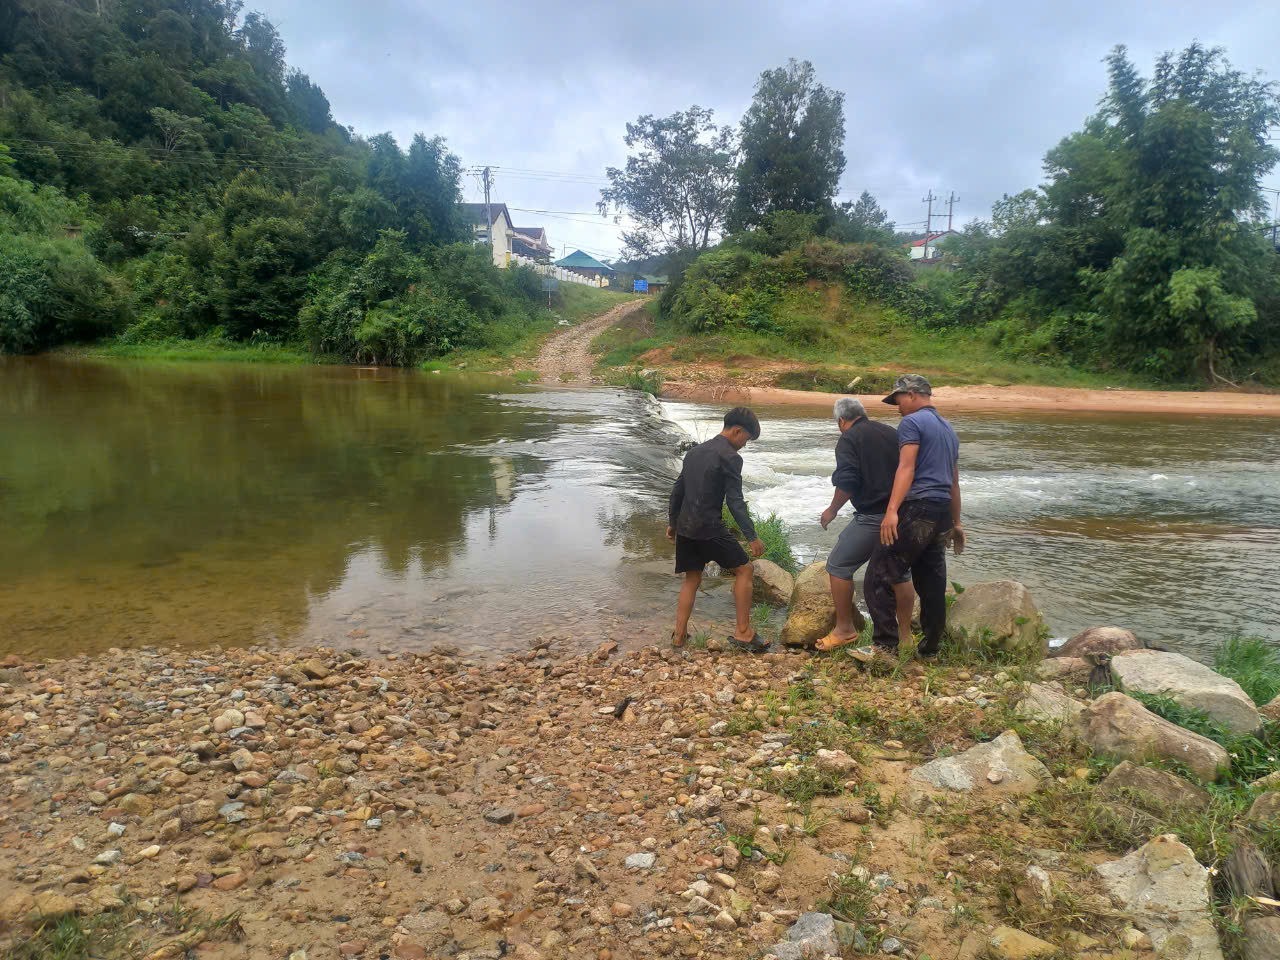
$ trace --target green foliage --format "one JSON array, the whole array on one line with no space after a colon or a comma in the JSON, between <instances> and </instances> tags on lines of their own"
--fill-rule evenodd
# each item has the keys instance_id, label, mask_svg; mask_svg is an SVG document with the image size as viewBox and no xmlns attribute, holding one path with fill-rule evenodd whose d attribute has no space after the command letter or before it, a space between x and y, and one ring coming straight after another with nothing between
<instances>
[{"instance_id":1,"label":"green foliage","mask_svg":"<svg viewBox=\"0 0 1280 960\"><path fill-rule=\"evenodd\" d=\"M224 0L159 0L144 5L100 4L91 15L49 15L40 4L20 4L8 17L0 52L0 140L5 142L0 194L0 232L21 242L7 242L2 351L26 351L111 332L123 312L126 345L156 344L180 337L202 338L216 329L236 341L295 342L304 308L314 307L306 335L337 355L406 362L454 342L481 342L527 318L538 281L522 270L497 280L491 264L483 277L449 246L469 235L458 218L460 163L441 138L417 134L403 150L389 133L363 139L334 124L325 93L302 72L286 68L284 42L268 19ZM351 293L360 310L338 323L346 284L334 279L343 266L354 269L389 229L402 234L405 255L433 268L443 283L411 298L402 287L377 300L367 289ZM405 298L404 308L384 309L386 299Z\"/></svg>"},{"instance_id":2,"label":"green foliage","mask_svg":"<svg viewBox=\"0 0 1280 960\"><path fill-rule=\"evenodd\" d=\"M662 375L655 371L647 371L637 366L609 380L615 385L641 392L657 397L661 391L663 380Z\"/></svg>"},{"instance_id":3,"label":"green foliage","mask_svg":"<svg viewBox=\"0 0 1280 960\"><path fill-rule=\"evenodd\" d=\"M941 309L930 293L915 283L912 269L899 252L870 244L843 244L827 239L813 239L769 257L748 247L770 246L768 238L749 240L747 247L737 242L726 243L702 256L687 269L669 307L671 316L696 331L741 328L759 333L780 333L795 342L817 344L824 332L816 324L783 320L783 310L789 292L809 281L841 285L854 302L883 304L922 324L940 323ZM772 220L796 226L796 214ZM803 232L795 228L791 237Z\"/></svg>"},{"instance_id":4,"label":"green foliage","mask_svg":"<svg viewBox=\"0 0 1280 960\"><path fill-rule=\"evenodd\" d=\"M684 250L704 251L724 225L733 196L735 139L732 127L716 127L712 110L695 105L662 118L645 115L626 125L625 145L638 151L629 155L624 168L609 167L606 172L611 184L602 190L598 207L603 216L611 209L629 214L637 226L621 235L629 258L637 259Z\"/></svg>"},{"instance_id":5,"label":"green foliage","mask_svg":"<svg viewBox=\"0 0 1280 960\"><path fill-rule=\"evenodd\" d=\"M1222 52L1193 43L1184 52L1160 56L1152 79L1141 77L1120 46L1109 57L1110 84L1100 113L1046 154L1049 182L1039 191L1027 191L996 203L990 223L974 223L945 248L961 269L937 283L951 323L991 324L997 344L1018 356L1126 366L1162 379L1226 379L1221 371L1255 366L1257 354L1280 343L1280 260L1250 220L1263 215L1261 180L1280 158L1265 131L1280 120L1276 87L1231 68Z\"/></svg>"},{"instance_id":6,"label":"green foliage","mask_svg":"<svg viewBox=\"0 0 1280 960\"><path fill-rule=\"evenodd\" d=\"M1234 636L1227 639L1214 654L1213 669L1238 683L1257 705L1262 706L1280 695L1280 649L1260 637L1246 637Z\"/></svg>"},{"instance_id":7,"label":"green foliage","mask_svg":"<svg viewBox=\"0 0 1280 960\"><path fill-rule=\"evenodd\" d=\"M775 563L793 575L799 571L799 565L793 554L785 526L781 519L775 512L763 521L752 517L758 538L765 544L763 558ZM727 528L740 539L744 539L742 532L728 510L727 505L722 505L722 518Z\"/></svg>"},{"instance_id":8,"label":"green foliage","mask_svg":"<svg viewBox=\"0 0 1280 960\"><path fill-rule=\"evenodd\" d=\"M804 213L826 213L830 208L846 163L842 148L845 136L843 108L844 94L817 83L812 63L790 59L786 66L762 72L756 84L753 100L742 120L740 134L741 159L737 171L737 187L731 221L735 230L759 225L773 211L786 210Z\"/></svg>"},{"instance_id":9,"label":"green foliage","mask_svg":"<svg viewBox=\"0 0 1280 960\"><path fill-rule=\"evenodd\" d=\"M111 331L118 319L118 299L104 268L97 262L80 238L64 236L68 228L82 223L81 209L51 188L36 189L26 182L4 177L0 182L0 353L34 352L62 342L89 339Z\"/></svg>"}]
</instances>

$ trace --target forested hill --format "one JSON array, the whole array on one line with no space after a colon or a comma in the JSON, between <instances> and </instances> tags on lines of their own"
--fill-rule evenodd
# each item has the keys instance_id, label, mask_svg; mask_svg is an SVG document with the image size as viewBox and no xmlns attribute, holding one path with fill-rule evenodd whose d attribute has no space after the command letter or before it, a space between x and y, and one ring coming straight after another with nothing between
<instances>
[{"instance_id":1,"label":"forested hill","mask_svg":"<svg viewBox=\"0 0 1280 960\"><path fill-rule=\"evenodd\" d=\"M277 342L306 338L320 352L403 362L484 339L537 309L537 282L524 271L494 271L485 252L460 243L466 234L457 218L460 166L441 138L417 135L404 151L388 133L366 139L334 121L325 93L306 74L287 65L283 40L269 20L231 0L9 0L0 6L0 352L26 352L115 332L139 340L222 332L230 338Z\"/></svg>"}]
</instances>

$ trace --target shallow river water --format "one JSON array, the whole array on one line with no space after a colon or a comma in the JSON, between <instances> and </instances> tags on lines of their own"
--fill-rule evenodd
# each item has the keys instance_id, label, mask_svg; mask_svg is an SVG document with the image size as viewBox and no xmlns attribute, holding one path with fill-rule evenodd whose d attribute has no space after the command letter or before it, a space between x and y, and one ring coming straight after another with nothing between
<instances>
[{"instance_id":1,"label":"shallow river water","mask_svg":"<svg viewBox=\"0 0 1280 960\"><path fill-rule=\"evenodd\" d=\"M492 654L527 647L539 635L586 646L606 638L656 641L667 627L676 587L663 527L678 443L714 433L718 410L619 391L518 388L507 381L352 368L131 364L42 358L0 362L0 651L62 656L124 645L301 642L370 649L421 649L445 642ZM1055 635L1109 621L1201 654L1231 631L1258 633L1280 641L1280 607L1271 584L1280 566L1280 421L1011 414L954 416L962 441L962 480L971 549L951 567L956 581L1014 577L1029 584ZM802 560L824 554L845 518L823 532L815 520L829 499L834 425L810 412L762 410L764 436L745 450L747 494L757 514L779 513L787 522ZM711 580L697 617L729 619L728 591Z\"/></svg>"}]
</instances>

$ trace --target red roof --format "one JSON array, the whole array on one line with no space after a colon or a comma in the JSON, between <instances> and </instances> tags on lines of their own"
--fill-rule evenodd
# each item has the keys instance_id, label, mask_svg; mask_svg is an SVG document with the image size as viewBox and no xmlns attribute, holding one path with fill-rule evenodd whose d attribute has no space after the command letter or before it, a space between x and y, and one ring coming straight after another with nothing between
<instances>
[{"instance_id":1,"label":"red roof","mask_svg":"<svg viewBox=\"0 0 1280 960\"><path fill-rule=\"evenodd\" d=\"M912 242L908 245L915 247L925 246L926 241L932 242L955 231L943 231L945 232L936 233L924 238Z\"/></svg>"}]
</instances>

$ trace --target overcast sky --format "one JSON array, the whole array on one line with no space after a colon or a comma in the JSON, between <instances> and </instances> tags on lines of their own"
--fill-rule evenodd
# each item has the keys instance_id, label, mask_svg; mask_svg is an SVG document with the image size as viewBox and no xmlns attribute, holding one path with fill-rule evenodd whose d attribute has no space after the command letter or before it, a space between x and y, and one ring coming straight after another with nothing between
<instances>
[{"instance_id":1,"label":"overcast sky","mask_svg":"<svg viewBox=\"0 0 1280 960\"><path fill-rule=\"evenodd\" d=\"M404 146L415 132L444 136L465 165L496 165L496 199L509 204L517 225L545 225L557 249L581 247L600 257L618 252L617 227L593 214L605 168L625 162L624 124L642 114L665 115L695 103L715 109L719 123L739 123L760 72L794 58L812 60L821 82L846 94L846 166L840 198L870 190L898 223L924 225L926 192L957 195L956 226L989 212L994 199L1040 183L1042 154L1093 112L1107 80L1101 58L1122 42L1145 74L1160 51L1180 49L1193 39L1224 47L1235 66L1280 80L1280 2L1248 2L984 2L827 2L818 0L604 4L581 2L494 3L481 0L247 0L276 23L288 48L288 60L324 87L336 120L365 135L391 130ZM466 200L483 199L476 179L466 178Z\"/></svg>"}]
</instances>

